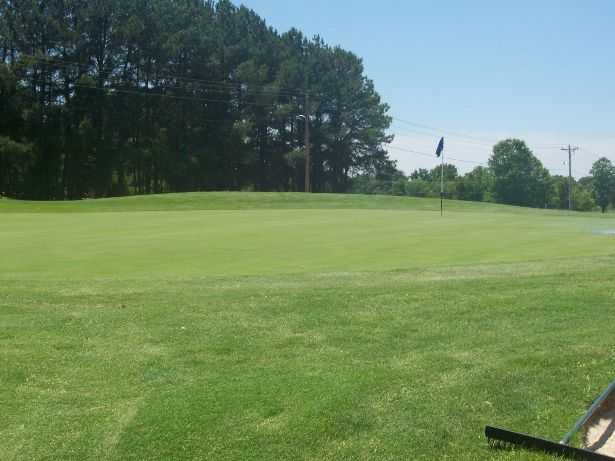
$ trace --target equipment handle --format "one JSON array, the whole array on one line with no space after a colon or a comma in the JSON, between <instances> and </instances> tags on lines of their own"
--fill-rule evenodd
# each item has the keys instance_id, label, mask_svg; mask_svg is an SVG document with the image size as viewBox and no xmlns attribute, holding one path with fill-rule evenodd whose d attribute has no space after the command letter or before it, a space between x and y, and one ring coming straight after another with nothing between
<instances>
[{"instance_id":1,"label":"equipment handle","mask_svg":"<svg viewBox=\"0 0 615 461\"><path fill-rule=\"evenodd\" d=\"M615 389L615 381L613 381L608 387L594 402L583 416L578 420L570 431L563 438L560 443L567 445L573 437L586 423L595 413L602 404L606 399Z\"/></svg>"}]
</instances>

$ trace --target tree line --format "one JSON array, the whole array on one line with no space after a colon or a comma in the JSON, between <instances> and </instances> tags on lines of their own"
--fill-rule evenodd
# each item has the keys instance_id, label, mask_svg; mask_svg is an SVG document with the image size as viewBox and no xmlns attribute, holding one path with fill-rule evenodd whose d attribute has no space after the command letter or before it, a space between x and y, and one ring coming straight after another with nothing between
<instances>
[{"instance_id":1,"label":"tree line","mask_svg":"<svg viewBox=\"0 0 615 461\"><path fill-rule=\"evenodd\" d=\"M464 175L460 175L456 166L451 164L445 164L443 171L445 182L445 197L451 199L492 202L529 207L557 209L569 209L570 178L558 175L552 175L521 139L507 139L495 145L487 166L479 166ZM431 170L419 169L406 176L400 171L394 168L376 175L359 175L352 180L352 193L402 195L418 197L440 197L441 166L437 166ZM588 176L572 181L573 209L580 211L589 211L599 208L603 213L610 207L615 207L615 167L609 159L602 157L595 162Z\"/></svg>"},{"instance_id":2,"label":"tree line","mask_svg":"<svg viewBox=\"0 0 615 461\"><path fill-rule=\"evenodd\" d=\"M376 176L395 167L385 151L391 119L371 80L366 77L360 57L346 50L328 45L319 36L309 39L295 28L280 35L253 11L222 0L0 0L0 195L33 199L59 199L205 190L259 190L300 191L304 188L305 154L304 125L307 117L311 129L312 189L318 192L347 192L352 178L358 175Z\"/></svg>"},{"instance_id":3,"label":"tree line","mask_svg":"<svg viewBox=\"0 0 615 461\"><path fill-rule=\"evenodd\" d=\"M407 178L389 157L385 146L394 139L387 131L392 120L372 81L366 77L360 57L346 50L326 44L319 36L309 39L296 29L280 34L249 8L234 6L229 0L0 0L0 195L18 198L53 200L201 190L248 190L303 191L306 156L304 133L306 120L310 126L312 191L320 192L380 193L424 197L439 196L440 169L415 171ZM487 167L478 167L462 177L453 165L445 165L446 197L465 200L490 201L533 207L568 208L568 178L551 175L521 140L507 140L497 144ZM573 182L574 209L607 208L615 203L615 171L610 161L600 158L589 176Z\"/></svg>"}]
</instances>

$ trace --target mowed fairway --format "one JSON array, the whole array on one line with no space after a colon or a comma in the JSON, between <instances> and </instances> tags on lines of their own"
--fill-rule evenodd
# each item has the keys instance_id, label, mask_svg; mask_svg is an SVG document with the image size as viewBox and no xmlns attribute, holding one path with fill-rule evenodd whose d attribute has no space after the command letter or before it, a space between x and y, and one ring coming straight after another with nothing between
<instances>
[{"instance_id":1,"label":"mowed fairway","mask_svg":"<svg viewBox=\"0 0 615 461\"><path fill-rule=\"evenodd\" d=\"M0 460L66 459L333 460L453 459L470 460L521 460L549 458L529 453L489 450L482 434L484 424L494 423L558 440L589 403L615 376L615 345L612 330L615 307L615 237L604 232L615 229L612 216L531 210L484 204L450 202L442 219L437 201L403 198L323 195L218 193L156 196L71 203L21 203L0 199Z\"/></svg>"}]
</instances>

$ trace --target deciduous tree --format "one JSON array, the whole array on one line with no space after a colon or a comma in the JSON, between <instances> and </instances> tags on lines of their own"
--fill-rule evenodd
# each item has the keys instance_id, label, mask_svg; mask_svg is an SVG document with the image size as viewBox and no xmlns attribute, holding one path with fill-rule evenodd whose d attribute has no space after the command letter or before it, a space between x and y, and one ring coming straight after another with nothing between
<instances>
[{"instance_id":1,"label":"deciduous tree","mask_svg":"<svg viewBox=\"0 0 615 461\"><path fill-rule=\"evenodd\" d=\"M494 184L493 189L496 200L502 203L521 206L545 207L551 188L550 176L548 172L523 141L518 139L509 139L500 142L494 146L492 155L489 161L489 165L494 177Z\"/></svg>"},{"instance_id":2,"label":"deciduous tree","mask_svg":"<svg viewBox=\"0 0 615 461\"><path fill-rule=\"evenodd\" d=\"M601 209L603 214L605 212L609 205L609 203L615 202L615 167L609 159L602 157L594 163L591 170L593 194L597 204Z\"/></svg>"}]
</instances>

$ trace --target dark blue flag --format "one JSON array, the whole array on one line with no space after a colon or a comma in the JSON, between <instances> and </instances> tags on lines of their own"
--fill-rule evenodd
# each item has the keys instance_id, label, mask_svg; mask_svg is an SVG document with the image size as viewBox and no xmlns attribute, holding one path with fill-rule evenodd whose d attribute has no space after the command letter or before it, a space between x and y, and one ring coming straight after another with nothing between
<instances>
[{"instance_id":1,"label":"dark blue flag","mask_svg":"<svg viewBox=\"0 0 615 461\"><path fill-rule=\"evenodd\" d=\"M436 155L438 158L442 155L444 148L444 138L442 137L439 143L436 151Z\"/></svg>"}]
</instances>

